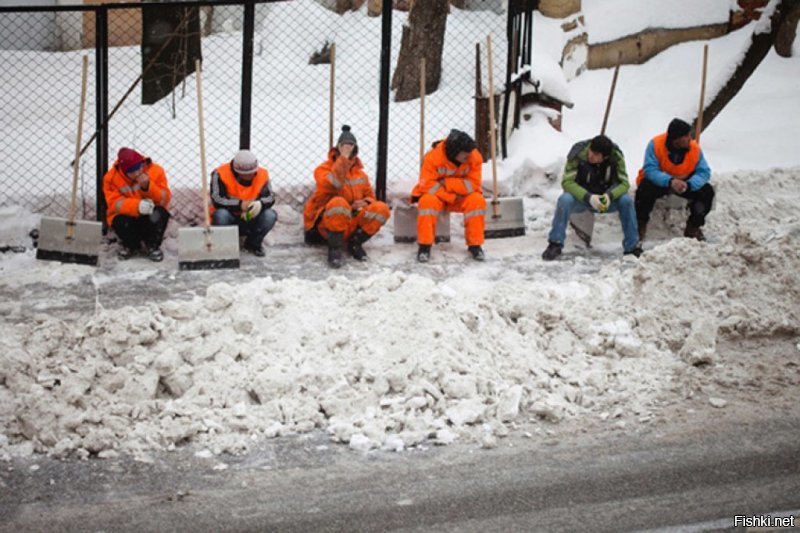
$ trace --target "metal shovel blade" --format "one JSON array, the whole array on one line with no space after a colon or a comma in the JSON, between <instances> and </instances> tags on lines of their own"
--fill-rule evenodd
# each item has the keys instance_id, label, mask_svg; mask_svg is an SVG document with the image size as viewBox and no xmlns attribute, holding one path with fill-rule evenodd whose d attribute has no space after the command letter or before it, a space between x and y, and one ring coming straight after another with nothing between
<instances>
[{"instance_id":1,"label":"metal shovel blade","mask_svg":"<svg viewBox=\"0 0 800 533\"><path fill-rule=\"evenodd\" d=\"M239 268L240 264L239 253L239 241L238 226L215 226L209 228L199 227L178 229L178 248L179 270L195 270Z\"/></svg>"},{"instance_id":2,"label":"metal shovel blade","mask_svg":"<svg viewBox=\"0 0 800 533\"><path fill-rule=\"evenodd\" d=\"M595 214L592 211L586 210L578 213L571 213L569 221L570 225L573 229L578 237L582 240L587 247L591 247L591 242L593 235L593 230L595 218Z\"/></svg>"},{"instance_id":3,"label":"metal shovel blade","mask_svg":"<svg viewBox=\"0 0 800 533\"><path fill-rule=\"evenodd\" d=\"M523 203L522 198L500 198L496 200L498 216L494 216L495 208L495 201L489 201L485 211L485 229L484 236L488 239L521 236L525 236L525 225Z\"/></svg>"},{"instance_id":4,"label":"metal shovel blade","mask_svg":"<svg viewBox=\"0 0 800 533\"><path fill-rule=\"evenodd\" d=\"M99 248L102 241L102 226L101 222L85 221L74 221L74 233L69 237L67 232L69 223L68 219L53 217L42 217L40 226L36 258L42 260L49 260L90 265L98 265Z\"/></svg>"},{"instance_id":5,"label":"metal shovel blade","mask_svg":"<svg viewBox=\"0 0 800 533\"><path fill-rule=\"evenodd\" d=\"M394 206L393 214L394 226L394 241L401 243L412 243L417 241L417 220L418 210L416 206L400 203ZM435 229L435 242L450 242L450 213L446 211L441 211L437 218Z\"/></svg>"}]
</instances>

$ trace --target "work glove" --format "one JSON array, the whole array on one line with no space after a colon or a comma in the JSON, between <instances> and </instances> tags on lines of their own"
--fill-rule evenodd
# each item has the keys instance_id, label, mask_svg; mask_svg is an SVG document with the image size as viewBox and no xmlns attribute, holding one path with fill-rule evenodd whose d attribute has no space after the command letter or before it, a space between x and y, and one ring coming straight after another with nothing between
<instances>
[{"instance_id":1,"label":"work glove","mask_svg":"<svg viewBox=\"0 0 800 533\"><path fill-rule=\"evenodd\" d=\"M250 203L247 209L243 209L241 217L244 220L249 222L258 216L262 209L263 205L260 200L255 200Z\"/></svg>"},{"instance_id":2,"label":"work glove","mask_svg":"<svg viewBox=\"0 0 800 533\"><path fill-rule=\"evenodd\" d=\"M140 199L138 206L138 210L141 215L149 215L153 213L155 205L153 201L149 199Z\"/></svg>"},{"instance_id":3,"label":"work glove","mask_svg":"<svg viewBox=\"0 0 800 533\"><path fill-rule=\"evenodd\" d=\"M593 208L600 213L604 213L608 210L610 203L610 199L607 194L597 195L596 194L589 197L589 202L592 208Z\"/></svg>"}]
</instances>

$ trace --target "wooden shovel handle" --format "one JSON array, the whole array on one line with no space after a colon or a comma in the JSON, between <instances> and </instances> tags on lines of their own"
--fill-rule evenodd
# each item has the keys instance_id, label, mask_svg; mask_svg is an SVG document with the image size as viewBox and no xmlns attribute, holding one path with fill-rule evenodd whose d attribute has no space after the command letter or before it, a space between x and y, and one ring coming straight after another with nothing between
<instances>
[{"instance_id":1,"label":"wooden shovel handle","mask_svg":"<svg viewBox=\"0 0 800 533\"><path fill-rule=\"evenodd\" d=\"M335 94L335 72L336 50L336 43L334 42L330 48L330 65L329 88L329 148L333 147L334 129L334 116Z\"/></svg>"},{"instance_id":2,"label":"wooden shovel handle","mask_svg":"<svg viewBox=\"0 0 800 533\"><path fill-rule=\"evenodd\" d=\"M420 144L419 148L420 154L420 167L422 166L424 157L425 135L425 104L426 82L426 60L423 56L420 61L420 137L419 135Z\"/></svg>"},{"instance_id":3,"label":"wooden shovel handle","mask_svg":"<svg viewBox=\"0 0 800 533\"><path fill-rule=\"evenodd\" d=\"M83 123L87 90L88 68L88 56L84 55L82 59L81 94L75 152L75 164L73 167L73 174L71 196L66 236L69 240L74 237L75 222L77 207L77 187L79 171Z\"/></svg>"},{"instance_id":4,"label":"wooden shovel handle","mask_svg":"<svg viewBox=\"0 0 800 533\"><path fill-rule=\"evenodd\" d=\"M211 226L208 187L205 146L203 105L202 88L201 61L196 58L195 65L196 88L197 94L197 104L201 169L202 192L204 213L204 222L207 238L207 244L210 243L210 224Z\"/></svg>"},{"instance_id":5,"label":"wooden shovel handle","mask_svg":"<svg viewBox=\"0 0 800 533\"><path fill-rule=\"evenodd\" d=\"M708 44L705 44L703 54L703 59L700 96L699 106L697 120L695 130L695 141L699 144L702 131L703 123L704 106L706 82L708 58L708 52L709 48Z\"/></svg>"},{"instance_id":6,"label":"wooden shovel handle","mask_svg":"<svg viewBox=\"0 0 800 533\"><path fill-rule=\"evenodd\" d=\"M614 71L612 82L606 105L604 116L600 134L604 135L605 133L610 113L610 110L614 95L618 77L620 67L621 59L617 64Z\"/></svg>"},{"instance_id":7,"label":"wooden shovel handle","mask_svg":"<svg viewBox=\"0 0 800 533\"><path fill-rule=\"evenodd\" d=\"M495 115L493 72L492 46L491 35L487 35L488 74L488 90L489 102L490 124L490 151L492 166L493 217L499 217L499 212L496 158L496 138Z\"/></svg>"}]
</instances>

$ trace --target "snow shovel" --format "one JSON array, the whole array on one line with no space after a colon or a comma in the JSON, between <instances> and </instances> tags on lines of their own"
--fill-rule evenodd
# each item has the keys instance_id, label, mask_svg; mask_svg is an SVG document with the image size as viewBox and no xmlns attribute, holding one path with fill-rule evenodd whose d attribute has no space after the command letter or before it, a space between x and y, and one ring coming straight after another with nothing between
<instances>
[{"instance_id":1,"label":"snow shovel","mask_svg":"<svg viewBox=\"0 0 800 533\"><path fill-rule=\"evenodd\" d=\"M80 106L74 165L70 206L67 219L51 217L42 217L40 227L36 258L42 260L49 260L90 265L97 265L99 249L102 239L102 226L101 222L85 221L76 221L77 202L76 201L83 120L87 88L88 66L88 56L82 56L82 81Z\"/></svg>"},{"instance_id":2,"label":"snow shovel","mask_svg":"<svg viewBox=\"0 0 800 533\"><path fill-rule=\"evenodd\" d=\"M410 205L406 200L400 200L393 205L394 241L402 243L413 243L417 241L417 222L418 210L415 205ZM420 156L420 167L422 167L424 156L425 135L424 131L425 123L426 62L423 56L420 61L420 144L419 148ZM435 227L435 243L450 242L450 213L444 210L438 214Z\"/></svg>"},{"instance_id":3,"label":"snow shovel","mask_svg":"<svg viewBox=\"0 0 800 533\"><path fill-rule=\"evenodd\" d=\"M595 218L595 214L591 210L586 210L582 212L572 214L569 221L570 225L576 234L587 247L590 248L593 235L593 230ZM600 135L605 134L609 116L619 72L621 60L619 61L615 68L603 120Z\"/></svg>"},{"instance_id":4,"label":"snow shovel","mask_svg":"<svg viewBox=\"0 0 800 533\"><path fill-rule=\"evenodd\" d=\"M496 156L496 133L494 99L492 50L491 36L487 35L488 64L489 105L490 117L490 145L492 164L492 189L493 197L486 211L484 236L489 239L519 236L525 235L525 224L522 198L498 198Z\"/></svg>"},{"instance_id":5,"label":"snow shovel","mask_svg":"<svg viewBox=\"0 0 800 533\"><path fill-rule=\"evenodd\" d=\"M200 59L195 63L196 77L197 101L201 164L202 191L204 214L204 226L196 228L180 228L178 233L179 270L200 270L209 269L240 268L238 226L218 226L212 227L210 223L209 197L207 180L202 99L202 87Z\"/></svg>"}]
</instances>

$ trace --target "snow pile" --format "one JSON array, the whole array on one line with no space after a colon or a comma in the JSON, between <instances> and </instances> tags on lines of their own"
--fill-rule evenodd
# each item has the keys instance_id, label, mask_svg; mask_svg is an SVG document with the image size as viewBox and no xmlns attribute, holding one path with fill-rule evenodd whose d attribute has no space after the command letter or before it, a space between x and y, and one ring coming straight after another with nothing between
<instances>
[{"instance_id":1,"label":"snow pile","mask_svg":"<svg viewBox=\"0 0 800 533\"><path fill-rule=\"evenodd\" d=\"M201 298L99 312L85 323L40 316L24 325L0 325L2 363L0 373L0 454L19 455L39 451L61 455L141 453L149 449L170 449L190 440L217 453L243 451L252 439L323 429L335 439L362 451L378 447L397 450L427 442L447 444L456 440L489 444L527 422L552 424L564 419L648 416L673 395L670 382L685 366L714 362L717 336L738 338L800 334L799 224L765 238L736 230L716 245L678 239L649 251L640 262L611 261L597 273L567 282L539 279L479 283L464 274L440 283L411 273L380 271L360 280L336 276L323 281L259 279L239 286L217 283Z\"/></svg>"},{"instance_id":2,"label":"snow pile","mask_svg":"<svg viewBox=\"0 0 800 533\"><path fill-rule=\"evenodd\" d=\"M730 0L704 0L700 2L693 0L648 1L634 0L582 0L582 10L585 17L590 44L608 42L649 29L675 29L727 23L731 9L736 4Z\"/></svg>"}]
</instances>

